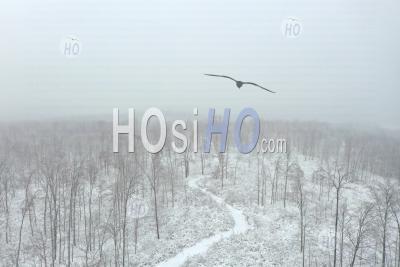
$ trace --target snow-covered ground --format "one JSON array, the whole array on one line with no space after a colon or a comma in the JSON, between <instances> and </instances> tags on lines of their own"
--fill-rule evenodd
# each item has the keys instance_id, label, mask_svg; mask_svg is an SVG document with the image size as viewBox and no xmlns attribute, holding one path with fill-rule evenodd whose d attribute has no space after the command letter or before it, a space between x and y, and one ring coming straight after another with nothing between
<instances>
[{"instance_id":1,"label":"snow-covered ground","mask_svg":"<svg viewBox=\"0 0 400 267\"><path fill-rule=\"evenodd\" d=\"M201 176L197 176L189 181L189 185L192 189L199 190L205 194L213 199L217 204L225 206L229 211L234 221L234 227L228 231L220 232L215 233L213 236L204 239L198 242L193 246L185 248L178 254L174 257L167 260L157 265L159 267L168 267L179 266L192 257L198 255L202 255L206 254L209 249L212 245L225 239L230 238L234 234L241 234L246 232L250 227L248 223L246 218L241 211L235 208L230 205L225 203L223 199L209 192L205 189L198 186L197 184L198 180L202 178Z\"/></svg>"},{"instance_id":2,"label":"snow-covered ground","mask_svg":"<svg viewBox=\"0 0 400 267\"><path fill-rule=\"evenodd\" d=\"M334 229L335 195L333 188L325 185L322 189L319 181L315 179L314 174L320 167L320 161L316 159L307 159L300 154L294 155L292 160L301 170L306 202L305 213L305 249L303 254L300 249L300 215L296 192L296 181L292 176L288 179L286 207L283 202L283 183L284 154L269 155L263 159L265 182L265 191L261 200L258 193L260 188L259 161L255 155L247 155L231 154L227 168L227 175L222 183L217 171L218 161L216 156L208 158L204 175L201 175L199 160L194 157L190 163L190 177L177 179L174 206L168 201L168 196L160 195L159 219L160 239L156 237L154 217L154 207L150 197L148 214L139 220L137 245L135 250L134 220L128 220L126 235L127 240L125 266L301 266L304 262L310 266L330 266L332 262ZM112 235L111 222L112 207L113 173L98 180L99 186L93 190L93 203L98 203L101 195L103 208L93 207L93 214L101 214L96 220L98 235L104 237L102 251L94 250L89 252L85 261L85 239L78 240L74 252L74 266L84 266L87 260L94 267L100 252L103 260L96 265L121 265L120 261L115 264L115 239ZM347 183L341 194L341 207L345 205L346 211L343 234L343 243L337 245L343 247L341 258L343 266L348 266L351 260L352 242L352 234L356 229L354 224L362 205L372 201L371 188L384 179L375 176L368 184L359 181ZM8 266L14 261L24 195L24 190L18 190L13 194L10 211L10 242L0 247L1 265ZM43 232L31 232L30 224L27 218L22 231L21 266L40 266L40 246L32 247L31 243L43 239ZM368 237L363 243L362 256L357 257L357 266L373 266L379 263L381 258L379 243ZM394 250L396 243L395 226L392 220L388 227L390 233L387 238L388 248L388 266L392 266L398 253ZM35 210L37 219L43 217L43 190L36 184L37 192ZM277 183L273 185L278 160L281 160ZM77 236L85 236L85 229L78 228ZM89 186L85 181L80 188L87 193ZM5 217L0 217L0 229L5 227ZM79 217L81 225L85 225L85 217ZM273 199L273 186L277 187L275 199ZM42 229L42 225L32 225L33 229ZM56 265L66 265L65 259ZM49 245L45 242L48 254ZM61 253L67 254L64 247ZM64 241L66 236L60 236Z\"/></svg>"}]
</instances>

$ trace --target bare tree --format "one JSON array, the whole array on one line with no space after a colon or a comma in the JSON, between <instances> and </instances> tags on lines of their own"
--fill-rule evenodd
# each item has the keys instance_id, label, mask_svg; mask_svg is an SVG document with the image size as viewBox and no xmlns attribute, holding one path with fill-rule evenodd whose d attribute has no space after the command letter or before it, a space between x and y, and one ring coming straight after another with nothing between
<instances>
[{"instance_id":1,"label":"bare tree","mask_svg":"<svg viewBox=\"0 0 400 267\"><path fill-rule=\"evenodd\" d=\"M26 215L32 204L34 200L34 193L33 195L31 191L30 193L30 186L32 182L32 178L34 173L33 171L27 174L22 173L21 177L24 184L25 191L23 207L21 209L21 220L19 230L18 239L18 243L16 257L15 265L18 267L19 265L20 252L21 248L22 236L22 232L25 219ZM24 172L24 168L23 171L21 172Z\"/></svg>"},{"instance_id":2,"label":"bare tree","mask_svg":"<svg viewBox=\"0 0 400 267\"><path fill-rule=\"evenodd\" d=\"M300 217L300 251L302 252L303 256L303 267L304 265L305 242L305 231L306 227L305 218L307 208L306 203L307 203L306 198L306 194L304 188L304 173L300 170L298 174L296 176L296 180L297 200L297 204L299 209Z\"/></svg>"},{"instance_id":3,"label":"bare tree","mask_svg":"<svg viewBox=\"0 0 400 267\"><path fill-rule=\"evenodd\" d=\"M346 230L346 234L351 243L352 247L350 267L354 267L356 259L358 255L358 252L369 231L370 231L370 227L372 222L372 218L371 214L374 206L369 203L365 203L362 207L358 215L359 216L352 216L349 220L356 220L356 232L352 226L351 221L348 221L347 224L348 226Z\"/></svg>"},{"instance_id":4,"label":"bare tree","mask_svg":"<svg viewBox=\"0 0 400 267\"><path fill-rule=\"evenodd\" d=\"M348 174L344 172L337 162L335 162L335 165L332 171L328 165L328 169L326 172L329 179L335 191L336 200L335 217L335 229L333 259L334 263L333 266L336 267L337 259L337 234L338 230L339 212L339 206L341 194L341 191L349 181L348 180Z\"/></svg>"},{"instance_id":5,"label":"bare tree","mask_svg":"<svg viewBox=\"0 0 400 267\"><path fill-rule=\"evenodd\" d=\"M199 152L200 156L201 164L201 174L204 175L205 168L206 154L207 153Z\"/></svg>"},{"instance_id":6,"label":"bare tree","mask_svg":"<svg viewBox=\"0 0 400 267\"><path fill-rule=\"evenodd\" d=\"M72 262L74 253L74 246L76 246L76 210L77 194L79 183L81 176L81 164L77 161L73 161L69 169L70 188L69 201L69 208L68 231L67 237L68 257L68 261L67 265L70 266ZM72 236L72 241L71 239Z\"/></svg>"},{"instance_id":7,"label":"bare tree","mask_svg":"<svg viewBox=\"0 0 400 267\"><path fill-rule=\"evenodd\" d=\"M285 170L284 174L285 178L284 185L284 194L283 198L284 208L286 208L287 190L288 180L290 165L291 154L290 153L290 149L288 148L286 155Z\"/></svg>"},{"instance_id":8,"label":"bare tree","mask_svg":"<svg viewBox=\"0 0 400 267\"><path fill-rule=\"evenodd\" d=\"M156 227L156 233L157 239L160 239L159 223L158 210L158 202L157 198L159 186L160 177L160 173L162 169L162 165L161 158L160 154L152 154L151 157L150 164L151 162L150 169L150 173L149 173L145 170L143 170L143 172L147 178L149 182L152 191L153 197L154 211L154 215Z\"/></svg>"},{"instance_id":9,"label":"bare tree","mask_svg":"<svg viewBox=\"0 0 400 267\"><path fill-rule=\"evenodd\" d=\"M388 178L384 183L378 182L377 187L375 188L371 188L375 201L375 205L377 214L379 219L379 223L382 229L382 241L381 245L382 249L381 255L382 254L381 266L384 267L386 266L386 249L388 225L389 223L391 212L392 203L394 198L394 185Z\"/></svg>"},{"instance_id":10,"label":"bare tree","mask_svg":"<svg viewBox=\"0 0 400 267\"><path fill-rule=\"evenodd\" d=\"M347 210L347 204L345 201L341 208L341 215L340 222L341 220L341 225L340 230L341 228L340 239L340 267L344 266L343 265L343 261L344 243L344 229L345 221Z\"/></svg>"},{"instance_id":11,"label":"bare tree","mask_svg":"<svg viewBox=\"0 0 400 267\"><path fill-rule=\"evenodd\" d=\"M272 185L273 182L269 166L268 165L264 160L264 155L260 157L257 157L258 167L257 183L258 185L258 204L262 206L266 205L267 185L267 179L270 179Z\"/></svg>"},{"instance_id":12,"label":"bare tree","mask_svg":"<svg viewBox=\"0 0 400 267\"><path fill-rule=\"evenodd\" d=\"M278 158L275 162L274 174L273 177L271 191L271 204L274 204L278 199L278 187L280 171L281 158L279 156Z\"/></svg>"},{"instance_id":13,"label":"bare tree","mask_svg":"<svg viewBox=\"0 0 400 267\"><path fill-rule=\"evenodd\" d=\"M399 188L397 185L396 189L395 196L392 202L391 206L391 210L396 223L397 229L397 249L396 247L397 255L397 259L395 260L397 263L397 267L400 267L400 209Z\"/></svg>"},{"instance_id":14,"label":"bare tree","mask_svg":"<svg viewBox=\"0 0 400 267\"><path fill-rule=\"evenodd\" d=\"M168 165L169 181L170 185L171 197L172 206L174 207L175 201L175 178L177 174L177 171L176 171L178 167L176 156L171 152L171 149L168 149L167 155L168 157Z\"/></svg>"}]
</instances>

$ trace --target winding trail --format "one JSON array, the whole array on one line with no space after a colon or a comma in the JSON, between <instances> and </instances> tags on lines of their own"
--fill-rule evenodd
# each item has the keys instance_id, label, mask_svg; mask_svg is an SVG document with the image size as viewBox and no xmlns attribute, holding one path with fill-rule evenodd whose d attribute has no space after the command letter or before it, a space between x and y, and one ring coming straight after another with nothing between
<instances>
[{"instance_id":1,"label":"winding trail","mask_svg":"<svg viewBox=\"0 0 400 267\"><path fill-rule=\"evenodd\" d=\"M245 233L250 227L245 217L241 211L235 208L228 204L221 198L217 196L205 189L200 187L197 183L204 176L197 176L191 179L188 184L192 188L198 190L207 195L211 197L217 203L225 205L231 214L233 218L235 223L233 228L227 231L217 233L210 237L201 240L194 245L190 247L184 249L179 253L175 256L162 262L157 265L159 267L173 267L180 266L187 260L191 257L196 255L200 255L206 253L209 248L214 244L223 239L227 239L234 234L238 234Z\"/></svg>"}]
</instances>

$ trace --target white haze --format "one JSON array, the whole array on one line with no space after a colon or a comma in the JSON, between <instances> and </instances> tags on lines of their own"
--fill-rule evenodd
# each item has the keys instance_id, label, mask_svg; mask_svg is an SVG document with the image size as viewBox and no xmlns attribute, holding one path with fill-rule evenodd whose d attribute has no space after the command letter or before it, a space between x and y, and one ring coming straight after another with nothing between
<instances>
[{"instance_id":1,"label":"white haze","mask_svg":"<svg viewBox=\"0 0 400 267\"><path fill-rule=\"evenodd\" d=\"M131 106L141 110L155 105L166 111L191 113L196 105L203 114L208 107L240 109L246 106L254 107L264 119L284 119L317 120L344 123L357 123L396 128L400 128L400 74L399 1L294 1L217 1L159 0L137 1L31 1L1 1L0 6L0 120L37 120L58 117L95 116L110 120L113 106L123 110ZM239 91L230 81L202 76L203 73L227 74L245 80L257 82L278 92L275 96L250 86ZM71 34L77 36L83 44L82 54L76 60L63 57L59 49L60 40ZM281 34L281 22L288 17L297 17L303 25L302 35L296 39L286 39Z\"/></svg>"}]
</instances>

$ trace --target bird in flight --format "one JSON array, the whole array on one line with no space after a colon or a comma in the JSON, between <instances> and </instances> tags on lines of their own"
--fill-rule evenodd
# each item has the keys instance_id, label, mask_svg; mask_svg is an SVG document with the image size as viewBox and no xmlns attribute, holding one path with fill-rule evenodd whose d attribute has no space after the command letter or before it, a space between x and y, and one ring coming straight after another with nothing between
<instances>
[{"instance_id":1,"label":"bird in flight","mask_svg":"<svg viewBox=\"0 0 400 267\"><path fill-rule=\"evenodd\" d=\"M270 90L259 85L255 83L251 82L246 82L240 81L228 76L224 75L207 74L203 74L207 76L217 77L226 78L232 80L236 83L236 85L239 89L244 85L249 84L247 85L252 85L258 87L271 93L275 93L274 91Z\"/></svg>"}]
</instances>

